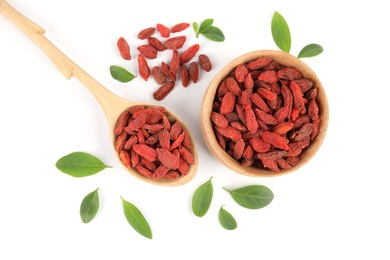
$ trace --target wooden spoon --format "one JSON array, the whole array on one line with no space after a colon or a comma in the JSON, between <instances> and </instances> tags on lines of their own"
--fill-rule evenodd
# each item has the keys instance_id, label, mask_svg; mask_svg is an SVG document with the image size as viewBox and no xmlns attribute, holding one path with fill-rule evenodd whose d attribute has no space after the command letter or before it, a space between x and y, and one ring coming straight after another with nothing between
<instances>
[{"instance_id":1,"label":"wooden spoon","mask_svg":"<svg viewBox=\"0 0 390 260\"><path fill-rule=\"evenodd\" d=\"M111 139L113 146L116 138L114 132L114 128L120 114L128 108L136 105L153 106L152 104L142 103L130 101L120 97L111 92L80 67L63 53L51 42L44 36L45 30L41 27L24 16L8 3L4 0L0 0L0 13L13 23L33 41L50 59L62 74L68 79L73 76L83 84L94 96L102 108L108 121ZM163 178L155 179L145 177L132 168L124 166L132 175L146 182L158 185L167 186L175 186L182 185L193 179L197 171L198 163L198 157L196 148L192 137L189 130L185 125L181 119L168 110L168 118L172 121L179 121L184 129L190 136L191 141L194 145L192 152L195 162L190 166L188 174L177 179L167 179ZM118 153L116 152L117 159L121 161Z\"/></svg>"}]
</instances>

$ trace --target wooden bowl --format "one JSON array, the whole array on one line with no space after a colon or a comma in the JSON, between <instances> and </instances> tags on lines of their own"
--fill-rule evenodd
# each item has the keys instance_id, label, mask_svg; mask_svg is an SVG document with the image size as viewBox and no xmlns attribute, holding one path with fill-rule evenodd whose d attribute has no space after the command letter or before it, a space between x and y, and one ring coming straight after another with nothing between
<instances>
[{"instance_id":1,"label":"wooden bowl","mask_svg":"<svg viewBox=\"0 0 390 260\"><path fill-rule=\"evenodd\" d=\"M301 60L291 55L284 52L272 50L260 50L247 53L238 57L226 65L213 79L209 85L203 97L200 116L201 116L201 128L204 139L209 149L216 158L226 166L238 173L249 176L256 177L263 177L280 176L295 171L307 163L316 153L319 149L325 137L327 131L329 118L329 112L328 103L325 91L320 81L314 72ZM313 88L317 88L318 92L316 100L319 108L320 125L318 134L312 141L309 146L305 148L299 156L299 163L288 169L281 169L277 172L264 167L252 166L244 166L225 151L220 145L217 139L214 131L213 124L210 118L217 90L221 82L235 69L237 65L250 62L257 59L262 56L267 56L272 58L273 60L286 67L293 67L299 70L302 74L304 78L309 79L314 83Z\"/></svg>"}]
</instances>

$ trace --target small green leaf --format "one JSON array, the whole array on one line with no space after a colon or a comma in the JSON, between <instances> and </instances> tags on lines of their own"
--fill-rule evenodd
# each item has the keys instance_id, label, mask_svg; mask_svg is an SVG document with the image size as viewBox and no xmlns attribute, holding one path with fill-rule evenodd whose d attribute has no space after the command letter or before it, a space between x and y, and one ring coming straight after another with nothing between
<instances>
[{"instance_id":1,"label":"small green leaf","mask_svg":"<svg viewBox=\"0 0 390 260\"><path fill-rule=\"evenodd\" d=\"M279 13L275 11L272 19L271 26L272 35L275 43L282 51L289 53L291 48L291 37L289 27L286 21L283 16Z\"/></svg>"},{"instance_id":2,"label":"small green leaf","mask_svg":"<svg viewBox=\"0 0 390 260\"><path fill-rule=\"evenodd\" d=\"M141 212L136 206L129 202L125 200L121 197L123 204L124 213L127 220L130 225L140 234L146 237L147 238L152 239L152 232L150 226L145 218Z\"/></svg>"},{"instance_id":3,"label":"small green leaf","mask_svg":"<svg viewBox=\"0 0 390 260\"><path fill-rule=\"evenodd\" d=\"M98 192L99 188L96 189L96 190L88 194L83 200L80 207L80 216L83 223L88 223L94 218L98 211L100 204Z\"/></svg>"},{"instance_id":4,"label":"small green leaf","mask_svg":"<svg viewBox=\"0 0 390 260\"><path fill-rule=\"evenodd\" d=\"M111 65L110 68L110 73L113 78L123 83L125 83L129 82L135 78L136 76L131 73L127 70L119 66L113 65Z\"/></svg>"},{"instance_id":5,"label":"small green leaf","mask_svg":"<svg viewBox=\"0 0 390 260\"><path fill-rule=\"evenodd\" d=\"M209 18L210 19L205 19L201 24L199 28L199 33L203 34L204 33L208 31L212 26L214 21L213 19Z\"/></svg>"},{"instance_id":6,"label":"small green leaf","mask_svg":"<svg viewBox=\"0 0 390 260\"><path fill-rule=\"evenodd\" d=\"M322 53L323 52L323 48L321 45L317 44L310 44L306 46L299 52L298 57L298 58L302 58L313 57L318 55Z\"/></svg>"},{"instance_id":7,"label":"small green leaf","mask_svg":"<svg viewBox=\"0 0 390 260\"><path fill-rule=\"evenodd\" d=\"M212 26L208 29L208 30L202 33L205 37L213 41L219 42L223 42L225 39L225 37L223 33L218 27Z\"/></svg>"},{"instance_id":8,"label":"small green leaf","mask_svg":"<svg viewBox=\"0 0 390 260\"><path fill-rule=\"evenodd\" d=\"M194 214L199 217L203 217L207 212L211 204L213 193L212 176L208 181L199 186L195 192L192 199L192 209Z\"/></svg>"},{"instance_id":9,"label":"small green leaf","mask_svg":"<svg viewBox=\"0 0 390 260\"><path fill-rule=\"evenodd\" d=\"M268 187L261 185L252 185L232 190L225 188L224 189L229 192L232 197L237 203L243 207L250 209L259 209L264 207L268 205L273 201L274 195L272 191Z\"/></svg>"},{"instance_id":10,"label":"small green leaf","mask_svg":"<svg viewBox=\"0 0 390 260\"><path fill-rule=\"evenodd\" d=\"M73 152L59 159L56 163L56 168L61 171L65 173L74 177L84 177L92 175L97 173L106 168L112 168L104 164L101 160L94 156L90 154L83 152Z\"/></svg>"},{"instance_id":11,"label":"small green leaf","mask_svg":"<svg viewBox=\"0 0 390 260\"><path fill-rule=\"evenodd\" d=\"M199 26L197 22L193 22L192 26L195 32L196 36L197 38L199 34Z\"/></svg>"},{"instance_id":12,"label":"small green leaf","mask_svg":"<svg viewBox=\"0 0 390 260\"><path fill-rule=\"evenodd\" d=\"M219 221L222 227L228 230L233 230L237 228L237 223L234 217L227 211L226 211L222 205L219 211Z\"/></svg>"}]
</instances>

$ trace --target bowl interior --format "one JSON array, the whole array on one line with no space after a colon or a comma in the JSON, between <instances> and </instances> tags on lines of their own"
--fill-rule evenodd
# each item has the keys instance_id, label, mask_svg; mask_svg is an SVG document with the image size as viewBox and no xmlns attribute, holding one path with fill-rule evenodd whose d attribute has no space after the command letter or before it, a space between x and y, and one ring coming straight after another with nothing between
<instances>
[{"instance_id":1,"label":"bowl interior","mask_svg":"<svg viewBox=\"0 0 390 260\"><path fill-rule=\"evenodd\" d=\"M313 157L320 147L325 137L328 126L329 116L329 111L327 97L322 85L319 79L309 66L299 59L291 55L284 52L272 50L260 50L244 54L238 57L229 63L213 78L204 95L201 108L201 128L204 139L209 149L215 157L228 167L233 170L241 174L257 177L272 176L278 176L286 174L296 170L308 162ZM318 89L317 102L319 109L319 115L321 120L319 133L309 146L303 150L299 157L300 159L299 163L289 169L282 169L278 172L274 172L270 170L251 166L247 167L242 166L242 165L221 148L214 133L213 126L210 118L216 93L220 84L230 73L237 65L254 60L262 56L268 56L278 63L287 67L294 67L300 71L305 79L309 79L314 82L314 87Z\"/></svg>"}]
</instances>

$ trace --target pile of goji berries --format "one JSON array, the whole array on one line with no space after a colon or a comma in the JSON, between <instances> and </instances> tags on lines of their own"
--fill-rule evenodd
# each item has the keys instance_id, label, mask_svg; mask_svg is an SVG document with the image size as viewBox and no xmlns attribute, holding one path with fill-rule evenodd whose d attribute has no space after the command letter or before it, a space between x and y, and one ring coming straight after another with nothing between
<instances>
[{"instance_id":1,"label":"pile of goji berries","mask_svg":"<svg viewBox=\"0 0 390 260\"><path fill-rule=\"evenodd\" d=\"M200 71L199 66L208 73L212 68L212 64L209 58L206 54L199 54L197 60L192 60L200 50L200 44L193 44L185 50L180 52L187 39L186 35L172 36L172 35L183 31L189 27L190 23L179 23L170 28L162 24L158 23L155 27L149 27L142 30L138 33L137 38L146 41L144 44L137 46L138 53L137 57L138 73L147 82L151 75L160 87L153 93L153 98L159 101L165 98L173 89L178 81L180 80L183 87L187 87L192 82L197 83ZM124 38L120 37L117 42L117 47L122 57L127 60L131 60L131 55L130 46ZM149 66L148 60L153 60L157 58L159 53L167 50L171 51L171 57L169 61L161 61L161 65ZM158 31L161 37L156 37L156 31Z\"/></svg>"},{"instance_id":2,"label":"pile of goji berries","mask_svg":"<svg viewBox=\"0 0 390 260\"><path fill-rule=\"evenodd\" d=\"M318 91L311 80L303 78L302 73L295 68L282 66L266 55L253 61L236 66L226 78L219 85L214 102L211 119L217 139L220 145L227 153L244 166L252 166L260 168L266 168L277 173L281 169L288 169L298 164L301 151L309 146L318 133L320 126L319 108L316 100Z\"/></svg>"},{"instance_id":3,"label":"pile of goji berries","mask_svg":"<svg viewBox=\"0 0 390 260\"><path fill-rule=\"evenodd\" d=\"M137 170L140 174L148 178L161 178L176 179L184 175L188 174L190 165L194 164L193 149L193 145L189 135L182 127L179 121L171 122L166 113L166 108L159 106L147 107L140 105L136 105L125 110L119 117L114 129L115 137L115 147L123 164L128 167L132 167Z\"/></svg>"}]
</instances>

